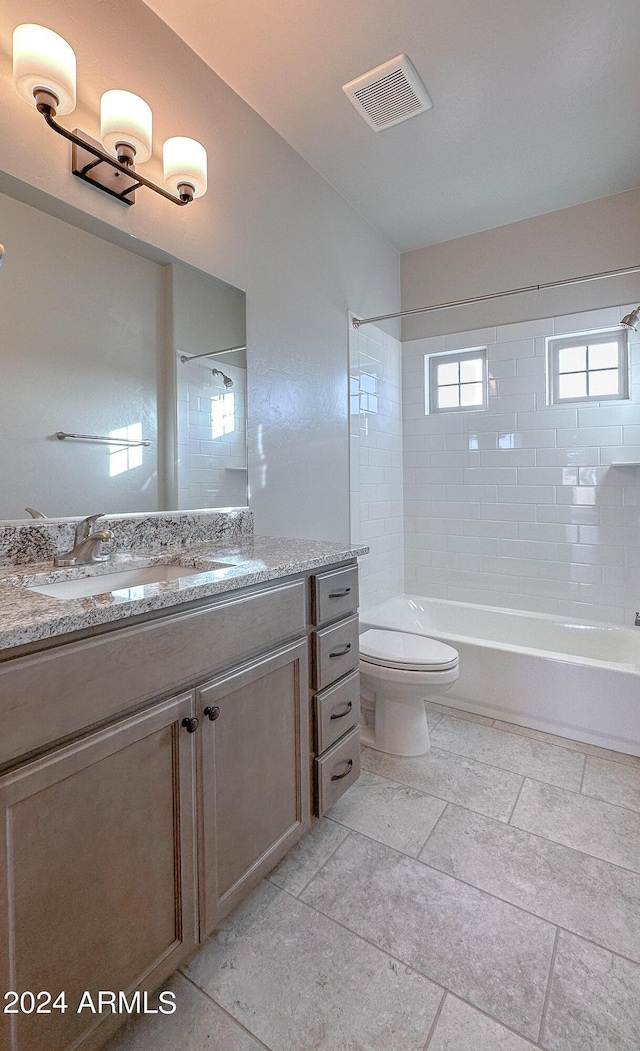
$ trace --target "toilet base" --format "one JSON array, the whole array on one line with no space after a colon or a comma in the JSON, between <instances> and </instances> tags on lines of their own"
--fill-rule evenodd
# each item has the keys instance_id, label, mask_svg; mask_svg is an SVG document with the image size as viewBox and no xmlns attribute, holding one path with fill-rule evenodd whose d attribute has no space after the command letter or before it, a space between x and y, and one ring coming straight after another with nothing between
<instances>
[{"instance_id":1,"label":"toilet base","mask_svg":"<svg viewBox=\"0 0 640 1051\"><path fill-rule=\"evenodd\" d=\"M430 750L430 740L424 701L420 698L398 698L388 699L379 693L375 697L375 727L373 731L369 726L361 727L361 739L362 743L376 750L400 756L408 757L424 755Z\"/></svg>"}]
</instances>

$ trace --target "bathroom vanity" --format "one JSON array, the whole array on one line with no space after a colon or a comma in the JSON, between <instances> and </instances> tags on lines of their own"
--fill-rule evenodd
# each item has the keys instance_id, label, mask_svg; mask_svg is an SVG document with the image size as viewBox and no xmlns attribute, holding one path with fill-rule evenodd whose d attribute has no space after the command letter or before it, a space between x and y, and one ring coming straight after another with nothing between
<instances>
[{"instance_id":1,"label":"bathroom vanity","mask_svg":"<svg viewBox=\"0 0 640 1051\"><path fill-rule=\"evenodd\" d=\"M5 821L0 853L0 986L36 996L34 1011L0 1015L0 1046L15 1051L66 1051L98 1049L127 1016L76 1012L84 992L116 991L154 990L261 880L359 774L358 603L356 555L363 552L334 545L255 539L228 549L226 569L206 570L214 555L204 545L181 560L203 574L136 590L127 600L115 593L65 601L25 591L43 567L4 568L0 596L10 596L13 611L0 654L0 801ZM32 641L7 646L7 641L31 635ZM65 993L66 1011L52 1005ZM215 560L226 557L224 549L216 545Z\"/></svg>"}]
</instances>

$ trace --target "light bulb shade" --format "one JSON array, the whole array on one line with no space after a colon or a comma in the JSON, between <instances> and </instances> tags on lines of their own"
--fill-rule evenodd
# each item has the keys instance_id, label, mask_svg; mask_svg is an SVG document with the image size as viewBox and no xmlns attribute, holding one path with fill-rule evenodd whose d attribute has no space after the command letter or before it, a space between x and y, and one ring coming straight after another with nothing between
<instances>
[{"instance_id":1,"label":"light bulb shade","mask_svg":"<svg viewBox=\"0 0 640 1051\"><path fill-rule=\"evenodd\" d=\"M63 115L72 112L76 105L76 56L69 44L56 33L41 25L26 23L16 27L13 34L13 78L17 91L29 104L34 105L34 89L41 88L58 98L57 113Z\"/></svg>"},{"instance_id":2,"label":"light bulb shade","mask_svg":"<svg viewBox=\"0 0 640 1051\"><path fill-rule=\"evenodd\" d=\"M640 305L623 318L620 323L633 331L637 331L640 326Z\"/></svg>"},{"instance_id":3,"label":"light bulb shade","mask_svg":"<svg viewBox=\"0 0 640 1051\"><path fill-rule=\"evenodd\" d=\"M163 163L165 188L178 195L180 184L187 184L193 187L195 197L202 197L207 192L207 153L204 147L197 141L187 137L176 136L166 140L163 146Z\"/></svg>"},{"instance_id":4,"label":"light bulb shade","mask_svg":"<svg viewBox=\"0 0 640 1051\"><path fill-rule=\"evenodd\" d=\"M117 145L123 143L135 149L135 161L142 163L150 158L152 151L152 111L148 104L135 94L119 89L114 89L103 93L101 100L101 140L107 152L117 155Z\"/></svg>"}]
</instances>

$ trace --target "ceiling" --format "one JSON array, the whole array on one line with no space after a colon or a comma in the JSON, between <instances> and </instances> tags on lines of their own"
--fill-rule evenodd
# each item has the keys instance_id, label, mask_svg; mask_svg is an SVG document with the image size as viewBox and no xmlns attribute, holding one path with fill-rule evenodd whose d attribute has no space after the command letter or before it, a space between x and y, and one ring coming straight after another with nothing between
<instances>
[{"instance_id":1,"label":"ceiling","mask_svg":"<svg viewBox=\"0 0 640 1051\"><path fill-rule=\"evenodd\" d=\"M636 131L640 100L640 3L636 0L189 0L188 8L174 0L145 0L155 12L369 221L403 252L627 190L640 183L640 137ZM341 85L402 52L408 53L434 101L434 109L376 134L364 122L342 92Z\"/></svg>"}]
</instances>

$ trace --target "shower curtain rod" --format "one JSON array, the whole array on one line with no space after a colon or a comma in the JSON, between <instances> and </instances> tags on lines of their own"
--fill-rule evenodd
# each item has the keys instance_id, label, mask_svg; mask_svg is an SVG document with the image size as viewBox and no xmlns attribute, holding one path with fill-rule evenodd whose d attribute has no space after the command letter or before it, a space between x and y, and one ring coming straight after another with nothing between
<instances>
[{"instance_id":1,"label":"shower curtain rod","mask_svg":"<svg viewBox=\"0 0 640 1051\"><path fill-rule=\"evenodd\" d=\"M196 355L181 355L179 360L183 363L187 363L191 361L205 357L217 357L221 355L239 351L246 351L246 345L242 345L215 351L206 352Z\"/></svg>"},{"instance_id":2,"label":"shower curtain rod","mask_svg":"<svg viewBox=\"0 0 640 1051\"><path fill-rule=\"evenodd\" d=\"M602 272L578 277L521 287L465 299L458 300L371 317L360 319L355 317L351 323L356 330L363 325L437 310L478 303L508 296L537 291L550 288L566 286L580 283L640 272L640 265L620 269Z\"/></svg>"}]
</instances>

